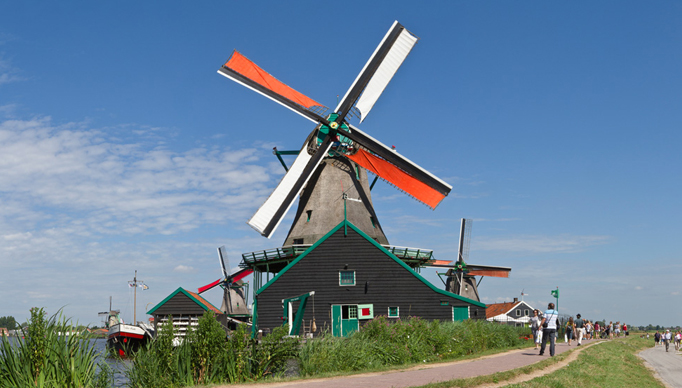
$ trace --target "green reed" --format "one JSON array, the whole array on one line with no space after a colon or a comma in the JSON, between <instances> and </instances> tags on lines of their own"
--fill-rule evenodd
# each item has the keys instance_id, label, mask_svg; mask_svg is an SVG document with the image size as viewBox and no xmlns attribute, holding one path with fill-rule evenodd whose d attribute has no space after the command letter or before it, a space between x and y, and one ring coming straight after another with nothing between
<instances>
[{"instance_id":1,"label":"green reed","mask_svg":"<svg viewBox=\"0 0 682 388\"><path fill-rule=\"evenodd\" d=\"M23 333L23 338L14 338L14 341L4 336L0 342L0 387L36 387L40 388L65 387L110 387L113 381L113 374L96 350L91 336L85 333L74 333L77 326L62 316L61 312L47 318L43 308L32 308L30 321L27 328Z\"/></svg>"},{"instance_id":2,"label":"green reed","mask_svg":"<svg viewBox=\"0 0 682 388\"><path fill-rule=\"evenodd\" d=\"M211 312L207 312L198 320L198 326L189 332L178 346L173 346L173 339L176 333L171 325L162 325L155 340L149 343L135 355L131 368L126 372L130 387L181 387L199 385L233 383L259 380L279 373L284 370L287 361L295 356L298 346L298 340L285 338L286 332L285 328L276 329L259 343L250 338L246 325L242 325L226 339L226 334Z\"/></svg>"}]
</instances>

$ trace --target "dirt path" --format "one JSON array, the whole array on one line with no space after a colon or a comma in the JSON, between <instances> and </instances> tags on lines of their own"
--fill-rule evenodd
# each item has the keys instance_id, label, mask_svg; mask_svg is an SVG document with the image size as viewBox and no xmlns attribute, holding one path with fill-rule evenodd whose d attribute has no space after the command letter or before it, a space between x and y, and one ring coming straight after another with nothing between
<instances>
[{"instance_id":1,"label":"dirt path","mask_svg":"<svg viewBox=\"0 0 682 388\"><path fill-rule=\"evenodd\" d=\"M366 387L383 388L414 387L436 382L487 375L527 366L547 358L549 356L539 356L537 351L531 349L515 350L495 355L481 357L476 359L418 366L406 369L339 377L281 382L235 385L223 386L223 388L274 388L278 387L299 388L362 388ZM560 354L574 349L579 350L574 352L565 360L542 370L494 385L485 385L485 387L497 387L529 380L557 370L577 358L579 351L593 344L600 343L596 341L584 341L584 345L580 347L563 344L558 344L556 348L556 354Z\"/></svg>"}]
</instances>

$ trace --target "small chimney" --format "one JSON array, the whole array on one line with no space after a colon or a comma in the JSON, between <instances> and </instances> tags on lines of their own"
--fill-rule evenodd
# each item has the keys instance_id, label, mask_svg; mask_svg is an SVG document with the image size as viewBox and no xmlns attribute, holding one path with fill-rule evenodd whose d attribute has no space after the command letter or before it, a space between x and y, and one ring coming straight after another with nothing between
<instances>
[{"instance_id":1,"label":"small chimney","mask_svg":"<svg viewBox=\"0 0 682 388\"><path fill-rule=\"evenodd\" d=\"M513 303L517 303L518 302L518 298L516 297L513 298Z\"/></svg>"}]
</instances>

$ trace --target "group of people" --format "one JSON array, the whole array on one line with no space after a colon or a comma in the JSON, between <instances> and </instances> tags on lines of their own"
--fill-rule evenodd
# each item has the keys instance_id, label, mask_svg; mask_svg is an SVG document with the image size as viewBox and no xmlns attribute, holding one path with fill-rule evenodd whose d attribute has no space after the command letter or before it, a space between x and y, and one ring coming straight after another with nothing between
<instances>
[{"instance_id":1,"label":"group of people","mask_svg":"<svg viewBox=\"0 0 682 388\"><path fill-rule=\"evenodd\" d=\"M582 319L581 314L577 314L575 318L570 317L564 325L566 342L570 346L573 339L577 339L577 345L581 347L583 339L604 338L610 338L619 337L623 333L627 334L627 325L619 322L613 323L612 321L603 327L597 322L592 322L588 320ZM547 311L541 312L535 309L530 322L536 349L540 348L539 355L544 355L548 341L550 344L549 354L554 357L557 332L559 327L558 320L558 312L555 308L554 303L549 303ZM682 333L680 339L682 343Z\"/></svg>"},{"instance_id":2,"label":"group of people","mask_svg":"<svg viewBox=\"0 0 682 388\"><path fill-rule=\"evenodd\" d=\"M670 341L674 341L674 346L676 351L679 351L682 344L682 332L678 331L674 336L669 329L663 333L659 333L658 331L654 334L655 346L657 346L660 344L665 346L667 353L669 350Z\"/></svg>"}]
</instances>

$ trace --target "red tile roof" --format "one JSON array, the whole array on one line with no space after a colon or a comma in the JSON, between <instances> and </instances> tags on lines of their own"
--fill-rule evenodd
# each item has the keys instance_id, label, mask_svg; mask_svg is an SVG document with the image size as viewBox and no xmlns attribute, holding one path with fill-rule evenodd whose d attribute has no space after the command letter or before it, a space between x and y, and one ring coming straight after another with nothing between
<instances>
[{"instance_id":1,"label":"red tile roof","mask_svg":"<svg viewBox=\"0 0 682 388\"><path fill-rule=\"evenodd\" d=\"M521 302L517 301L518 302L509 302L490 304L486 304L486 319L491 318L498 315L507 313L509 311Z\"/></svg>"},{"instance_id":2,"label":"red tile roof","mask_svg":"<svg viewBox=\"0 0 682 388\"><path fill-rule=\"evenodd\" d=\"M215 313L216 314L223 314L220 310L207 301L202 297L196 293L190 291L184 290L186 292L191 295L200 303L208 309Z\"/></svg>"}]
</instances>

